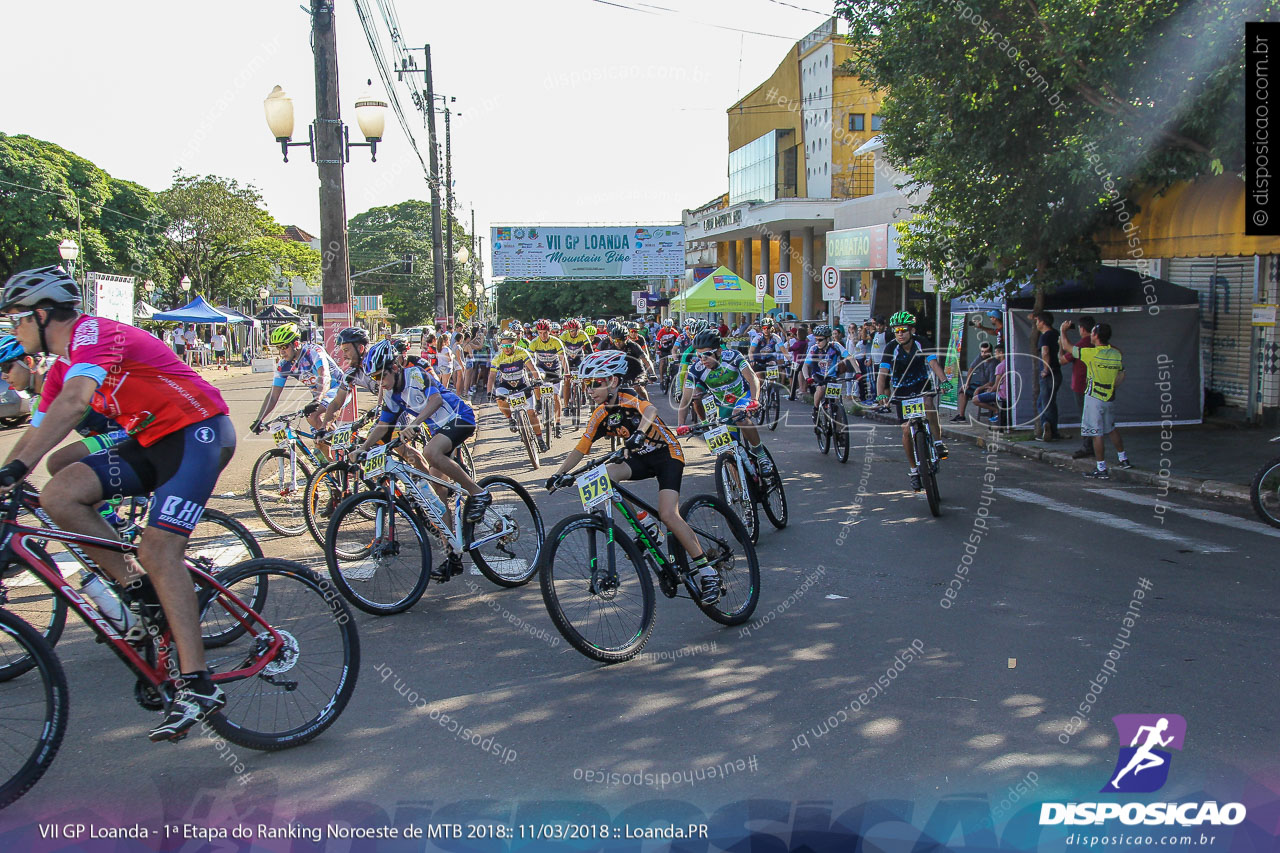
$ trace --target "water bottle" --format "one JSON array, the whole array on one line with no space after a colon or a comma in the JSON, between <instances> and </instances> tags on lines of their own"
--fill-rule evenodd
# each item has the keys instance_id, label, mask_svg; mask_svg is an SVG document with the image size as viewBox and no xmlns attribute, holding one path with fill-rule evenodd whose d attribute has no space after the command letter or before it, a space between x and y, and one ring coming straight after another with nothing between
<instances>
[{"instance_id":1,"label":"water bottle","mask_svg":"<svg viewBox=\"0 0 1280 853\"><path fill-rule=\"evenodd\" d=\"M644 510L639 510L636 516L637 521L655 544L661 544L661 526L659 520L650 515Z\"/></svg>"},{"instance_id":2,"label":"water bottle","mask_svg":"<svg viewBox=\"0 0 1280 853\"><path fill-rule=\"evenodd\" d=\"M448 507L444 503L433 490L429 481L423 480L414 484L415 490L424 503L430 506L443 519L448 519L449 515Z\"/></svg>"},{"instance_id":3,"label":"water bottle","mask_svg":"<svg viewBox=\"0 0 1280 853\"><path fill-rule=\"evenodd\" d=\"M116 594L106 586L98 576L90 574L89 578L83 582L80 588L80 593L91 601L103 616L121 633L127 632L132 626L134 622L134 615L124 604Z\"/></svg>"}]
</instances>

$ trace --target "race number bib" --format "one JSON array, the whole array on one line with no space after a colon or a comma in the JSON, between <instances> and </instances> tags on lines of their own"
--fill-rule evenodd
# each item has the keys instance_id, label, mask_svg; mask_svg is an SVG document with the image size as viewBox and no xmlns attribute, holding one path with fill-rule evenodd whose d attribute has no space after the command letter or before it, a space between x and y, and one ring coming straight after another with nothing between
<instances>
[{"instance_id":1,"label":"race number bib","mask_svg":"<svg viewBox=\"0 0 1280 853\"><path fill-rule=\"evenodd\" d=\"M612 493L612 485L607 473L606 466L600 465L579 476L575 481L583 507L589 510L597 505L608 501Z\"/></svg>"},{"instance_id":2,"label":"race number bib","mask_svg":"<svg viewBox=\"0 0 1280 853\"><path fill-rule=\"evenodd\" d=\"M351 425L336 430L329 436L329 443L336 445L344 445L350 443L352 439L353 433Z\"/></svg>"},{"instance_id":3,"label":"race number bib","mask_svg":"<svg viewBox=\"0 0 1280 853\"><path fill-rule=\"evenodd\" d=\"M902 416L907 419L917 419L926 417L925 402L923 396L906 399L902 401Z\"/></svg>"},{"instance_id":4,"label":"race number bib","mask_svg":"<svg viewBox=\"0 0 1280 853\"><path fill-rule=\"evenodd\" d=\"M766 379L775 381L779 379L780 376L778 367L770 367L766 369Z\"/></svg>"},{"instance_id":5,"label":"race number bib","mask_svg":"<svg viewBox=\"0 0 1280 853\"><path fill-rule=\"evenodd\" d=\"M839 399L841 395L841 388L835 384L827 384L825 387L825 396L828 398Z\"/></svg>"},{"instance_id":6,"label":"race number bib","mask_svg":"<svg viewBox=\"0 0 1280 853\"><path fill-rule=\"evenodd\" d=\"M369 450L365 457L363 468L365 476L369 477L381 475L385 470L388 445L380 445Z\"/></svg>"},{"instance_id":7,"label":"race number bib","mask_svg":"<svg viewBox=\"0 0 1280 853\"><path fill-rule=\"evenodd\" d=\"M733 446L733 440L729 432L728 427L722 425L705 433L704 436L709 451L716 454L732 450Z\"/></svg>"},{"instance_id":8,"label":"race number bib","mask_svg":"<svg viewBox=\"0 0 1280 853\"><path fill-rule=\"evenodd\" d=\"M273 439L277 442L286 442L289 437L289 433L287 427L273 432Z\"/></svg>"},{"instance_id":9,"label":"race number bib","mask_svg":"<svg viewBox=\"0 0 1280 853\"><path fill-rule=\"evenodd\" d=\"M547 383L549 384L542 384L540 387L540 392L543 394L554 394L554 385Z\"/></svg>"},{"instance_id":10,"label":"race number bib","mask_svg":"<svg viewBox=\"0 0 1280 853\"><path fill-rule=\"evenodd\" d=\"M527 404L527 396L523 393L519 393L517 394L509 394L506 399L509 405L513 407L525 407Z\"/></svg>"}]
</instances>

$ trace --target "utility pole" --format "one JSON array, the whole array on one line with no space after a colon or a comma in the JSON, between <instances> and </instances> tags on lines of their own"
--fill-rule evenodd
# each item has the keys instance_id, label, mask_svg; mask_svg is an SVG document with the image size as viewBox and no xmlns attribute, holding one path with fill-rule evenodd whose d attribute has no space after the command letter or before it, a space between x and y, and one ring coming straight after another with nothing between
<instances>
[{"instance_id":1,"label":"utility pole","mask_svg":"<svg viewBox=\"0 0 1280 853\"><path fill-rule=\"evenodd\" d=\"M320 182L319 193L320 228L322 263L322 316L326 333L326 342L331 344L337 330L352 324L351 292L345 207L343 130L340 115L337 53L333 0L311 0L311 10L316 96L315 153Z\"/></svg>"},{"instance_id":2,"label":"utility pole","mask_svg":"<svg viewBox=\"0 0 1280 853\"><path fill-rule=\"evenodd\" d=\"M452 318L454 314L454 280L455 260L453 254L453 201L451 169L451 111L446 107L444 112L446 129L445 152L446 174L446 203L445 260L447 267L446 314Z\"/></svg>"},{"instance_id":3,"label":"utility pole","mask_svg":"<svg viewBox=\"0 0 1280 853\"><path fill-rule=\"evenodd\" d=\"M448 316L448 306L444 286L444 261L441 235L439 162L434 109L435 98L433 85L430 44L425 45L425 73L427 89L426 110L429 131L432 205L432 246L435 316L440 317Z\"/></svg>"},{"instance_id":4,"label":"utility pole","mask_svg":"<svg viewBox=\"0 0 1280 853\"><path fill-rule=\"evenodd\" d=\"M479 260L476 254L476 248L475 219L474 210L472 207L471 212L470 243L469 247L471 259L470 270L471 272L469 285L470 299L472 304L478 307L476 285L476 272Z\"/></svg>"}]
</instances>

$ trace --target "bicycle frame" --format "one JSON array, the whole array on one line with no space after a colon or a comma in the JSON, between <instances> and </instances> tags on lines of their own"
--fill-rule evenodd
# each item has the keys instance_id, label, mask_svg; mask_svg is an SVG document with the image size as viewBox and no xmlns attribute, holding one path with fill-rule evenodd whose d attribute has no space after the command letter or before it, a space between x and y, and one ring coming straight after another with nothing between
<instances>
[{"instance_id":1,"label":"bicycle frame","mask_svg":"<svg viewBox=\"0 0 1280 853\"><path fill-rule=\"evenodd\" d=\"M467 494L460 486L415 468L399 459L387 455L384 472L377 476L381 484L391 479L409 486L403 493L415 507L422 511L453 553L462 554L512 533L505 521L501 530L469 542L465 541L462 534L462 513ZM437 501L426 499L417 487L424 482L437 484L446 488L449 493L449 502L440 501L438 495L433 495ZM441 507L451 513L452 526L447 525ZM388 482L385 487L390 491L391 487ZM453 503L452 509L447 505Z\"/></svg>"},{"instance_id":2,"label":"bicycle frame","mask_svg":"<svg viewBox=\"0 0 1280 853\"><path fill-rule=\"evenodd\" d=\"M79 546L94 547L123 554L137 553L136 545L50 528L37 528L19 524L11 517L17 506L11 503L10 516L0 520L0 561L19 560L58 597L63 599L136 676L158 690L178 676L176 648L167 630L162 634L149 625L150 638L156 641L156 664L149 664L134 646L125 639L94 605L63 577L51 560L47 562L28 541L32 539L60 542L70 550ZM258 675L284 646L284 638L260 616L209 574L185 560L189 572L200 582L213 589L219 602L247 633L269 637L269 644L250 667L212 675L214 682L233 682ZM104 579L105 575L90 559L87 564Z\"/></svg>"}]
</instances>

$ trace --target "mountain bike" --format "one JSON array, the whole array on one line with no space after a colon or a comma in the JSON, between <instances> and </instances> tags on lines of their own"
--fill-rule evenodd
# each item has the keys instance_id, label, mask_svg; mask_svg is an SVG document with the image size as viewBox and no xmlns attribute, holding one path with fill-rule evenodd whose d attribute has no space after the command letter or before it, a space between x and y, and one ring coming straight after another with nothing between
<instances>
[{"instance_id":1,"label":"mountain bike","mask_svg":"<svg viewBox=\"0 0 1280 853\"><path fill-rule=\"evenodd\" d=\"M568 390L568 400L563 409L563 415L570 419L574 429L580 428L590 407L590 403L587 399L578 375L571 371L564 381L569 383Z\"/></svg>"},{"instance_id":2,"label":"mountain bike","mask_svg":"<svg viewBox=\"0 0 1280 853\"><path fill-rule=\"evenodd\" d=\"M550 438L555 422L554 418L555 410L555 400L556 392L554 384L547 382L541 382L538 388L538 398L537 407L542 427L542 438L540 444L541 452L548 452L550 448Z\"/></svg>"},{"instance_id":3,"label":"mountain bike","mask_svg":"<svg viewBox=\"0 0 1280 853\"><path fill-rule=\"evenodd\" d=\"M771 431L775 431L780 421L781 395L779 385L783 378L777 362L773 362L764 367L762 371L763 378L761 385L762 425L766 425Z\"/></svg>"},{"instance_id":4,"label":"mountain bike","mask_svg":"<svg viewBox=\"0 0 1280 853\"><path fill-rule=\"evenodd\" d=\"M359 642L354 621L340 597L304 565L268 557L246 561L215 577L188 561L203 619L238 625L236 637L207 661L213 679L227 694L227 704L202 724L230 742L247 748L270 751L302 745L328 728L344 710L354 690L359 669ZM137 613L145 630L139 640L126 640L91 601L70 586L40 543L51 541L130 554L137 550L131 544L45 528L29 527L15 522L21 505L17 492L0 500L0 563L20 562L65 603L135 676L134 699L147 711L161 711L177 692L178 664L171 632L161 608L143 604ZM66 730L68 701L66 680L53 648L40 634L10 612L0 609L0 661L26 660L21 672L10 666L0 688L0 808L16 800L42 776L54 759ZM98 578L121 595L125 593L108 576Z\"/></svg>"},{"instance_id":5,"label":"mountain bike","mask_svg":"<svg viewBox=\"0 0 1280 853\"><path fill-rule=\"evenodd\" d=\"M328 524L325 545L328 572L340 592L359 609L381 616L405 611L420 599L432 577L430 538L438 539L446 551L448 571L436 579L443 583L460 570L461 554L468 553L485 578L502 587L522 586L533 577L544 538L543 518L526 490L513 479L495 475L479 481L494 497L481 522L473 523L462 519L467 493L458 485L417 469L387 453L401 442L401 438L370 449L361 462L364 478L376 482L375 488L348 497L339 504ZM443 488L448 496L443 501L432 486Z\"/></svg>"},{"instance_id":6,"label":"mountain bike","mask_svg":"<svg viewBox=\"0 0 1280 853\"><path fill-rule=\"evenodd\" d=\"M750 535L735 514L716 495L695 495L681 503L680 513L696 534L711 567L718 572L724 592L715 604L702 603L698 577L691 572L689 554L668 530L665 545L653 537L637 519L632 506L645 510L662 530L657 510L608 477L607 464L623 460L626 450L619 450L583 464L564 477L573 478L585 512L565 517L551 529L540 559L540 584L545 606L560 634L583 655L606 664L635 658L650 638L656 618L652 572L665 596L690 598L708 617L723 625L739 625L751 618L760 596L760 570ZM629 526L625 528L614 520L615 510Z\"/></svg>"},{"instance_id":7,"label":"mountain bike","mask_svg":"<svg viewBox=\"0 0 1280 853\"><path fill-rule=\"evenodd\" d=\"M846 463L849 456L850 441L848 427L848 417L842 402L842 385L838 379L832 379L823 385L815 385L815 394L819 386L823 388L823 396L819 406L814 428L819 450L824 454L828 453L834 443L836 457L840 463Z\"/></svg>"},{"instance_id":8,"label":"mountain bike","mask_svg":"<svg viewBox=\"0 0 1280 853\"><path fill-rule=\"evenodd\" d=\"M936 396L936 391L900 400L902 413L909 426L915 466L919 472L932 516L937 517L941 515L937 474L940 462L927 416L925 396Z\"/></svg>"},{"instance_id":9,"label":"mountain bike","mask_svg":"<svg viewBox=\"0 0 1280 853\"><path fill-rule=\"evenodd\" d=\"M691 428L690 433L702 435L710 452L716 457L715 478L718 496L732 509L749 533L753 544L758 542L760 528L757 507L762 506L771 524L778 529L784 528L788 521L788 508L781 473L768 448L762 449L773 465L773 473L765 477L760 477L756 455L747 448L733 416L701 423Z\"/></svg>"},{"instance_id":10,"label":"mountain bike","mask_svg":"<svg viewBox=\"0 0 1280 853\"><path fill-rule=\"evenodd\" d=\"M303 417L303 412L299 411L277 417L263 424L262 429L270 429L277 447L262 454L255 462L252 469L250 492L256 510L266 525L277 534L287 536L300 535L306 528L304 512L305 488L314 470L325 466L329 461L311 449L303 442L303 438L316 439L315 433L294 428L294 422Z\"/></svg>"},{"instance_id":11,"label":"mountain bike","mask_svg":"<svg viewBox=\"0 0 1280 853\"><path fill-rule=\"evenodd\" d=\"M1276 457L1264 464L1254 477L1251 486L1251 501L1256 512L1264 521L1273 526L1280 527L1280 457ZM1280 435L1270 440L1272 442L1280 441Z\"/></svg>"},{"instance_id":12,"label":"mountain bike","mask_svg":"<svg viewBox=\"0 0 1280 853\"><path fill-rule=\"evenodd\" d=\"M188 561L211 575L216 575L245 560L264 557L262 550L252 533L241 522L215 509L206 507L187 542L185 556ZM53 594L19 563L0 563L0 605L14 613L38 631L51 646L57 643L64 629L67 611L65 600ZM124 510L122 536L128 543L136 543L141 534L151 503L150 496L126 499L118 508ZM35 487L25 482L16 491L22 513L29 513L50 530L60 530L40 504L40 496ZM63 547L81 570L80 585L101 570L88 554L72 542L62 542ZM210 624L204 638L207 648L222 644L235 638ZM56 561L65 577L70 577L72 570L71 562ZM0 660L0 681L15 662ZM125 604L119 601L116 607L123 609Z\"/></svg>"},{"instance_id":13,"label":"mountain bike","mask_svg":"<svg viewBox=\"0 0 1280 853\"><path fill-rule=\"evenodd\" d=\"M540 467L539 451L541 443L534 433L527 409L528 401L528 391L514 391L505 395L505 399L510 408L511 416L519 436L534 470ZM547 428L544 422L543 429Z\"/></svg>"}]
</instances>

